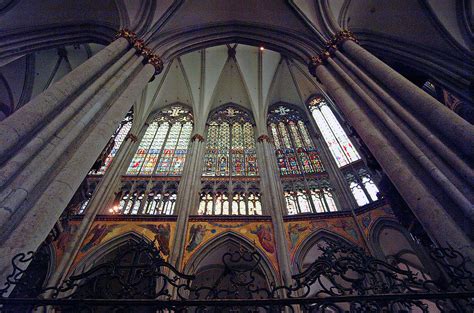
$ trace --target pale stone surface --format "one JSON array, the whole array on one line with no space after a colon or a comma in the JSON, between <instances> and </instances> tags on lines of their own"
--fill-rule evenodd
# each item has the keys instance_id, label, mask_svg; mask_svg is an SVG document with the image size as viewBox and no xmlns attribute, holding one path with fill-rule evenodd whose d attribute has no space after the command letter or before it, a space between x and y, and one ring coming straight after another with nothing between
<instances>
[{"instance_id":1,"label":"pale stone surface","mask_svg":"<svg viewBox=\"0 0 474 313\"><path fill-rule=\"evenodd\" d=\"M429 189L417 176L417 174L412 172L409 165L400 158L398 152L391 144L371 121L359 106L340 85L331 73L323 66L317 66L317 75L335 99L339 107L364 141L379 162L386 173L420 221L428 234L435 241L442 245L446 245L448 240L457 249L468 255L473 256L474 252L470 241L452 219L445 211L441 204L434 198Z\"/></svg>"},{"instance_id":2,"label":"pale stone surface","mask_svg":"<svg viewBox=\"0 0 474 313\"><path fill-rule=\"evenodd\" d=\"M52 85L48 89L26 104L7 119L0 122L0 128L2 132L0 139L0 160L11 156L7 153L13 149L17 143L23 140L31 134L31 132L41 127L42 121L55 111L60 108L62 104L81 90L85 85L96 77L103 69L107 65L116 59L125 49L129 45L125 39L120 38L109 45L88 60L66 75L59 81Z\"/></svg>"}]
</instances>

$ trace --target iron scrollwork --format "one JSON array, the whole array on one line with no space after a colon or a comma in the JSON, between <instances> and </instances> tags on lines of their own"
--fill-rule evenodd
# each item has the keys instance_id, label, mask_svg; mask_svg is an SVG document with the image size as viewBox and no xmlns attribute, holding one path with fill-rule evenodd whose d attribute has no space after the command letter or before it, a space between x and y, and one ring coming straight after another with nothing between
<instances>
[{"instance_id":1,"label":"iron scrollwork","mask_svg":"<svg viewBox=\"0 0 474 313\"><path fill-rule=\"evenodd\" d=\"M163 259L154 243L142 239L128 241L112 256L80 274L71 276L62 285L27 291L28 269L23 269L24 265L39 257L38 253L19 254L12 259L13 271L0 293L0 312L18 312L18 308L51 307L63 312L229 312L438 312L474 312L474 276L471 262L451 247L431 249L430 259L437 269L436 273L414 268L410 262L398 257L385 261L369 256L360 248L330 241L318 246L322 254L302 271L293 276L294 283L288 287L262 281L262 256L256 251L241 249L224 253L222 257L222 272L218 279L210 285L194 284L196 277L181 272Z\"/></svg>"}]
</instances>

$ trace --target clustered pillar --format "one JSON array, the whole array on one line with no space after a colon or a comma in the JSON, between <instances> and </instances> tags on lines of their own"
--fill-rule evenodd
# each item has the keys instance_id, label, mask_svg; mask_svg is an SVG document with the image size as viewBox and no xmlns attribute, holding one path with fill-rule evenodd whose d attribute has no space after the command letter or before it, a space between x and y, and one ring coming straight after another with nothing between
<instances>
[{"instance_id":1,"label":"clustered pillar","mask_svg":"<svg viewBox=\"0 0 474 313\"><path fill-rule=\"evenodd\" d=\"M18 253L36 250L52 228L118 125L152 77L161 72L163 65L161 59L144 46L143 41L137 38L133 32L122 30L111 44L25 105L0 124L0 206L0 279L11 272L10 260Z\"/></svg>"},{"instance_id":2,"label":"clustered pillar","mask_svg":"<svg viewBox=\"0 0 474 313\"><path fill-rule=\"evenodd\" d=\"M474 237L473 231L474 211L472 204L474 173L468 164L472 164L474 127L361 47L350 31L338 32L320 55L312 58L309 64L309 71L324 84L342 112L360 136L417 217L434 243L444 246L450 244L467 255L474 256L472 241Z\"/></svg>"}]
</instances>

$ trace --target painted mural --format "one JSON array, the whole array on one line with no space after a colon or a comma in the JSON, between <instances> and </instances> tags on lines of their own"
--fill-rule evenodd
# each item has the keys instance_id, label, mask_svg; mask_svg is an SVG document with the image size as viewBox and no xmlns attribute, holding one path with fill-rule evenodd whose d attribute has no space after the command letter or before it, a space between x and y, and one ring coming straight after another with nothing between
<instances>
[{"instance_id":1,"label":"painted mural","mask_svg":"<svg viewBox=\"0 0 474 313\"><path fill-rule=\"evenodd\" d=\"M366 237L368 238L369 235L372 227L373 226L375 221L376 221L380 218L391 218L395 220L396 221L395 217L392 210L391 209L388 205L383 206L383 207L363 213L357 216L357 218Z\"/></svg>"},{"instance_id":2,"label":"painted mural","mask_svg":"<svg viewBox=\"0 0 474 313\"><path fill-rule=\"evenodd\" d=\"M110 240L121 236L128 233L134 233L143 236L151 241L155 241L156 246L161 252L166 261L170 253L170 247L175 231L175 222L163 221L95 221L85 239L74 262L73 267L81 261L85 257L96 251L96 249ZM56 260L59 260L62 256L67 243L71 240L72 235L79 225L79 221L70 221L68 226L61 234L55 243L56 255Z\"/></svg>"},{"instance_id":3,"label":"painted mural","mask_svg":"<svg viewBox=\"0 0 474 313\"><path fill-rule=\"evenodd\" d=\"M278 269L275 245L273 230L270 221L254 221L250 222L232 221L221 222L197 221L198 220L189 222L183 262L183 268L194 254L199 252L200 248L212 239L226 232L232 232L245 238L254 243L257 248L267 256L275 270Z\"/></svg>"},{"instance_id":4,"label":"painted mural","mask_svg":"<svg viewBox=\"0 0 474 313\"><path fill-rule=\"evenodd\" d=\"M324 219L319 219L290 220L285 222L286 236L290 251L291 259L293 259L302 242L316 232L320 230L326 230L341 236L359 246L364 246L363 239L352 216L338 216L336 217L328 217ZM388 217L393 218L393 214L391 210L387 205L378 209L368 211L360 214L357 219L366 238L368 237L371 227L376 220L382 217Z\"/></svg>"}]
</instances>

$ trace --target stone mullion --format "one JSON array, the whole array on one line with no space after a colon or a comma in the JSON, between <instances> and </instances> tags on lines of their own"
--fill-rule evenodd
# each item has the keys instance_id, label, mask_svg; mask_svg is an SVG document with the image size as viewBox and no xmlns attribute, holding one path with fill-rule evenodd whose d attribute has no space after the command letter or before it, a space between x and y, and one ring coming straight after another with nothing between
<instances>
[{"instance_id":1,"label":"stone mullion","mask_svg":"<svg viewBox=\"0 0 474 313\"><path fill-rule=\"evenodd\" d=\"M446 238L450 237L456 243L456 247L468 255L473 253L471 244L465 233L461 230L451 216L447 213L430 188L425 184L417 171L406 157L409 152L400 150L392 143L393 139L390 128L379 122L374 122L374 116L361 107L361 101L344 88L339 79L346 79L341 71L337 73L343 76L338 79L324 64L323 58L314 58L310 64L310 71L318 77L328 89L330 95L334 97L339 107L365 143L369 148L380 164L414 212L432 239L442 245L446 245ZM322 57L330 58L330 52L325 52ZM363 97L363 101L371 102L368 98ZM433 218L424 218L429 215ZM350 85L357 90L356 86ZM362 92L357 95L362 96Z\"/></svg>"}]
</instances>

